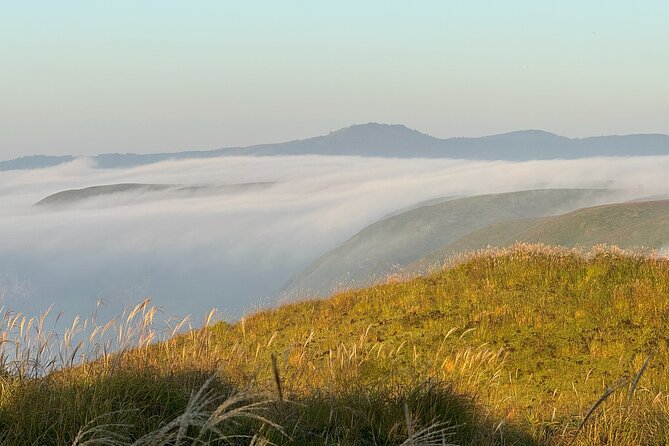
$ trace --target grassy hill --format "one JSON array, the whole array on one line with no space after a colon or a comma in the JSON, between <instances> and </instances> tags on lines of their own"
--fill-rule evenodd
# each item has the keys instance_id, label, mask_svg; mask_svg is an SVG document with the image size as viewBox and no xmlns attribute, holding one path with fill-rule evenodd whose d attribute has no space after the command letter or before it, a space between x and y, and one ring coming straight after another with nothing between
<instances>
[{"instance_id":1,"label":"grassy hill","mask_svg":"<svg viewBox=\"0 0 669 446\"><path fill-rule=\"evenodd\" d=\"M6 318L2 346L5 360L0 379L0 444L73 444L79 431L78 444L251 444L262 444L262 438L278 444L639 445L660 445L669 442L669 260L628 254L614 248L587 253L538 246L518 245L512 249L481 252L452 267L425 277L338 294L328 299L299 302L252 314L238 322L214 324L158 343L150 324L156 312L146 305L136 307L126 319L95 328L85 344L65 343L81 328L75 324L59 345L60 361L48 362L50 336L38 321L29 324L18 317ZM119 333L118 338L134 337L139 346L120 354L105 354L99 340L104 331ZM73 367L61 367L84 353L99 359ZM27 346L26 333L42 333ZM11 350L19 355L14 362L8 360Z\"/></svg>"},{"instance_id":2,"label":"grassy hill","mask_svg":"<svg viewBox=\"0 0 669 446\"><path fill-rule=\"evenodd\" d=\"M337 288L368 285L428 255L438 248L448 245L473 232L499 222L535 217L559 214L582 207L614 200L615 193L610 191L586 189L545 189L459 198L410 210L384 219L364 229L339 247L319 258L302 273L292 279L284 288L288 291L299 294L317 294L326 295Z\"/></svg>"},{"instance_id":3,"label":"grassy hill","mask_svg":"<svg viewBox=\"0 0 669 446\"><path fill-rule=\"evenodd\" d=\"M613 244L626 249L647 248L659 250L669 245L669 200L619 203L581 209L561 215L541 218L521 219L496 223L485 228L473 232L425 257L409 269L424 269L427 265L439 264L449 257L460 252L484 248L490 246L502 247L511 245L517 242L538 243L568 247L580 246L588 248L600 244Z\"/></svg>"}]
</instances>

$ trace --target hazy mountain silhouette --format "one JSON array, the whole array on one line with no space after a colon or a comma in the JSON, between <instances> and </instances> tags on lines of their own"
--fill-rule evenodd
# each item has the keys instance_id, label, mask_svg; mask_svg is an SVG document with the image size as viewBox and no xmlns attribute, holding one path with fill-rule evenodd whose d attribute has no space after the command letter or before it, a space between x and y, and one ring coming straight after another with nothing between
<instances>
[{"instance_id":1,"label":"hazy mountain silhouette","mask_svg":"<svg viewBox=\"0 0 669 446\"><path fill-rule=\"evenodd\" d=\"M508 160L512 161L558 159L572 159L597 156L638 156L669 155L669 136L661 134L644 134L603 136L583 138L569 138L538 130L526 130L482 137L439 139L401 125L369 123L349 127L332 132L326 135L281 143L225 148L208 151L191 151L149 154L116 153L104 154L91 157L98 167L105 168L136 166L171 159L201 158L242 155L265 156L288 155L342 155L371 157L426 158L452 158L476 160ZM35 156L0 162L0 170L40 168L73 160L71 156L55 157Z\"/></svg>"},{"instance_id":2,"label":"hazy mountain silhouette","mask_svg":"<svg viewBox=\"0 0 669 446\"><path fill-rule=\"evenodd\" d=\"M71 161L75 159L75 157L69 155L59 156L35 155L31 155L5 161L0 161L0 171L14 170L29 169L44 168L53 166Z\"/></svg>"}]
</instances>

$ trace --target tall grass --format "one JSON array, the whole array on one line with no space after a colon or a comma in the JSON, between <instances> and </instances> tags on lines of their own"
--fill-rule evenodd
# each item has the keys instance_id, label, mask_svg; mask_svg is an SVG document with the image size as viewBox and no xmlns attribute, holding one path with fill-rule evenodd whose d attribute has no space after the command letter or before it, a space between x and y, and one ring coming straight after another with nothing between
<instances>
[{"instance_id":1,"label":"tall grass","mask_svg":"<svg viewBox=\"0 0 669 446\"><path fill-rule=\"evenodd\" d=\"M60 332L48 326L49 314L34 318L6 312L0 332L0 444L90 445L263 444L383 444L534 445L665 444L669 442L669 331L669 260L602 247L590 252L520 245L511 249L482 251L468 255L429 276L340 293L328 299L295 303L251 314L237 323L215 322L215 312L207 314L205 326L193 330L187 319L157 324L157 310L145 301L108 323L79 319Z\"/></svg>"}]
</instances>

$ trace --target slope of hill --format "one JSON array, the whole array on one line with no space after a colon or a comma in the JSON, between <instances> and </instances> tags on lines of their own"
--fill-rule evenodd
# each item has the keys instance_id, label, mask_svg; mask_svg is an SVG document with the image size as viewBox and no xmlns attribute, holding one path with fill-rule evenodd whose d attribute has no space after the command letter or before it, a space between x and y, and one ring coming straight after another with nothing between
<instances>
[{"instance_id":1,"label":"slope of hill","mask_svg":"<svg viewBox=\"0 0 669 446\"><path fill-rule=\"evenodd\" d=\"M90 157L99 168L127 167L153 163L169 159L203 158L246 155L259 156L286 155L340 155L374 157L425 158L451 158L481 160L510 160L514 161L544 159L572 159L599 156L636 156L669 155L669 135L653 134L618 135L583 138L569 138L538 130L526 130L482 137L463 137L439 139L400 125L370 123L355 125L332 132L326 135L280 143L257 145L245 147L234 147L205 151L186 151L170 153L139 154L127 153L109 153ZM0 162L0 170L34 168L70 161L73 156L51 157L38 156Z\"/></svg>"},{"instance_id":2,"label":"slope of hill","mask_svg":"<svg viewBox=\"0 0 669 446\"><path fill-rule=\"evenodd\" d=\"M509 250L480 253L458 265L426 277L338 294L326 300L300 302L253 314L233 324L220 323L157 343L150 323L156 310L141 304L113 326L138 337L139 347L117 355L105 353L96 361L70 368L71 361L97 350L94 346L59 343L60 352L41 347L53 335L39 330L40 343L20 337L15 346L13 335L25 336L22 321L10 318L1 350L14 349L21 355L18 364L9 362L0 377L0 434L4 445L43 444L63 445L82 444L192 444L192 436L201 439L201 444L237 444L267 440L277 444L414 445L418 444L588 446L604 445L664 445L669 437L669 335L665 327L669 316L669 260L630 255L615 249L584 253L524 244ZM37 380L29 375L36 367L54 371L51 353L66 365ZM97 341L104 330L94 324L91 339Z\"/></svg>"},{"instance_id":3,"label":"slope of hill","mask_svg":"<svg viewBox=\"0 0 669 446\"><path fill-rule=\"evenodd\" d=\"M336 249L320 257L302 273L294 278L284 288L290 293L326 295L334 289L344 286L365 286L433 252L435 248L447 245L474 231L497 222L533 217L559 214L585 206L613 201L616 192L602 190L564 189L527 191L460 198L411 210L382 220L364 229Z\"/></svg>"},{"instance_id":4,"label":"slope of hill","mask_svg":"<svg viewBox=\"0 0 669 446\"><path fill-rule=\"evenodd\" d=\"M439 264L449 257L456 253L488 247L502 247L511 245L517 242L540 243L568 247L580 246L588 248L600 244L614 244L622 248L634 249L639 248L661 249L669 245L669 200L660 200L610 204L577 210L563 215L549 217L499 222L469 234L427 256L409 269L424 269L427 265Z\"/></svg>"}]
</instances>

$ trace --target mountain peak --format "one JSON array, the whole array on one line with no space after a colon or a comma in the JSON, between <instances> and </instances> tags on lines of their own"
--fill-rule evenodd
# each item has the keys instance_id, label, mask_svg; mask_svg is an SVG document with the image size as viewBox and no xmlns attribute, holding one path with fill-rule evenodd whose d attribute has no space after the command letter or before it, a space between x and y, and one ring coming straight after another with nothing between
<instances>
[{"instance_id":1,"label":"mountain peak","mask_svg":"<svg viewBox=\"0 0 669 446\"><path fill-rule=\"evenodd\" d=\"M333 153L349 155L382 156L406 156L415 150L436 148L440 140L400 124L388 124L371 122L364 124L357 124L337 130L323 136L300 141L300 143L311 148L316 153Z\"/></svg>"},{"instance_id":2,"label":"mountain peak","mask_svg":"<svg viewBox=\"0 0 669 446\"><path fill-rule=\"evenodd\" d=\"M373 122L362 124L354 124L329 133L329 135L367 135L390 134L396 135L400 134L419 135L429 137L429 135L424 134L416 130L409 128L402 124L390 124Z\"/></svg>"},{"instance_id":3,"label":"mountain peak","mask_svg":"<svg viewBox=\"0 0 669 446\"><path fill-rule=\"evenodd\" d=\"M529 129L525 130L514 131L495 135L488 136L491 137L497 138L501 137L516 138L524 138L533 139L537 138L548 139L559 139L561 140L570 139L563 136L558 135L550 132L538 129Z\"/></svg>"}]
</instances>

